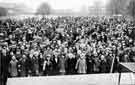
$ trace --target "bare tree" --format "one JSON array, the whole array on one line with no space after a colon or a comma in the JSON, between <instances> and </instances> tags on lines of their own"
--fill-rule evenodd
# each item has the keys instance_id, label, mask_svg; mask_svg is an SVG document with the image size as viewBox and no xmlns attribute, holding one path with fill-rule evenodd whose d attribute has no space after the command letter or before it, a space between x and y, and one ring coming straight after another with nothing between
<instances>
[{"instance_id":1,"label":"bare tree","mask_svg":"<svg viewBox=\"0 0 135 85\"><path fill-rule=\"evenodd\" d=\"M116 15L120 14L124 14L126 10L125 11L127 1L125 0L109 0L109 4L108 2L106 9L107 7L107 12L109 12L109 14L114 15L115 14Z\"/></svg>"},{"instance_id":2,"label":"bare tree","mask_svg":"<svg viewBox=\"0 0 135 85\"><path fill-rule=\"evenodd\" d=\"M91 6L87 9L89 9L89 14L92 15L96 15L97 16L102 15L102 11L103 13L102 9L102 5L100 1L95 1L93 6Z\"/></svg>"},{"instance_id":3,"label":"bare tree","mask_svg":"<svg viewBox=\"0 0 135 85\"><path fill-rule=\"evenodd\" d=\"M8 12L6 8L0 7L0 16L6 16Z\"/></svg>"},{"instance_id":4,"label":"bare tree","mask_svg":"<svg viewBox=\"0 0 135 85\"><path fill-rule=\"evenodd\" d=\"M131 0L128 7L127 6L128 12L128 14L134 18L135 20L135 0Z\"/></svg>"},{"instance_id":5,"label":"bare tree","mask_svg":"<svg viewBox=\"0 0 135 85\"><path fill-rule=\"evenodd\" d=\"M49 15L51 12L51 8L49 4L44 2L44 3L41 4L38 8L36 14L39 15Z\"/></svg>"}]
</instances>

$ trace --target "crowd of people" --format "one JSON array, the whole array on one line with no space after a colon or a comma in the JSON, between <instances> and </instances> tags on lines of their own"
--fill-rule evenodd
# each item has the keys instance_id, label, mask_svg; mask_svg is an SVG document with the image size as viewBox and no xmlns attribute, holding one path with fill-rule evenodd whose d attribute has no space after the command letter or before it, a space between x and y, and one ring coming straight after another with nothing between
<instances>
[{"instance_id":1,"label":"crowd of people","mask_svg":"<svg viewBox=\"0 0 135 85\"><path fill-rule=\"evenodd\" d=\"M131 20L126 17L122 16L104 17L75 17L67 16L65 17L56 17L52 18L42 17L36 17L18 20L19 19L8 19L0 20L0 57L5 59L5 62L9 62L9 65L4 63L3 68L8 66L8 76L13 77L41 76L62 75L84 74L101 73L109 73L113 67L112 72L119 72L119 62L135 62L135 24Z\"/></svg>"}]
</instances>

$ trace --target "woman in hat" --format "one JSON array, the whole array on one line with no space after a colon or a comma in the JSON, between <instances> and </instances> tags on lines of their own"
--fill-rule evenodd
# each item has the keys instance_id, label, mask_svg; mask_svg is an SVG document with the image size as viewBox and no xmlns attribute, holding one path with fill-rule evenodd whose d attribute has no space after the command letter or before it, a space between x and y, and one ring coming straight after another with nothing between
<instances>
[{"instance_id":1,"label":"woman in hat","mask_svg":"<svg viewBox=\"0 0 135 85\"><path fill-rule=\"evenodd\" d=\"M77 61L75 68L77 70L78 74L85 74L87 69L86 61L85 56L86 55L82 53Z\"/></svg>"},{"instance_id":2,"label":"woman in hat","mask_svg":"<svg viewBox=\"0 0 135 85\"><path fill-rule=\"evenodd\" d=\"M17 77L18 76L17 65L18 62L14 54L12 57L12 60L10 62L10 73L11 77Z\"/></svg>"},{"instance_id":3,"label":"woman in hat","mask_svg":"<svg viewBox=\"0 0 135 85\"><path fill-rule=\"evenodd\" d=\"M44 59L43 67L43 71L45 76L50 76L52 73L52 68L51 55L48 54L45 60Z\"/></svg>"},{"instance_id":4,"label":"woman in hat","mask_svg":"<svg viewBox=\"0 0 135 85\"><path fill-rule=\"evenodd\" d=\"M59 68L60 75L64 75L66 72L66 56L63 54L61 54L59 60L59 66L60 70Z\"/></svg>"}]
</instances>

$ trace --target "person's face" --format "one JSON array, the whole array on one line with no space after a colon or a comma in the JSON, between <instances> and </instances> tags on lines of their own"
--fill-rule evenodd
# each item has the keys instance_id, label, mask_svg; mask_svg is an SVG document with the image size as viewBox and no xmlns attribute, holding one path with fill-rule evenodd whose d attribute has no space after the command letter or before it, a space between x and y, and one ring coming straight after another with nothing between
<instances>
[{"instance_id":1,"label":"person's face","mask_svg":"<svg viewBox=\"0 0 135 85\"><path fill-rule=\"evenodd\" d=\"M28 49L30 46L30 45L26 45Z\"/></svg>"},{"instance_id":2,"label":"person's face","mask_svg":"<svg viewBox=\"0 0 135 85\"><path fill-rule=\"evenodd\" d=\"M110 51L107 51L106 54L106 55L110 54L108 52Z\"/></svg>"},{"instance_id":3,"label":"person's face","mask_svg":"<svg viewBox=\"0 0 135 85\"><path fill-rule=\"evenodd\" d=\"M26 58L26 55L24 55L21 57Z\"/></svg>"},{"instance_id":4,"label":"person's face","mask_svg":"<svg viewBox=\"0 0 135 85\"><path fill-rule=\"evenodd\" d=\"M1 52L2 48L0 45L0 50Z\"/></svg>"},{"instance_id":5,"label":"person's face","mask_svg":"<svg viewBox=\"0 0 135 85\"><path fill-rule=\"evenodd\" d=\"M21 46L22 51L24 48L24 46Z\"/></svg>"},{"instance_id":6,"label":"person's face","mask_svg":"<svg viewBox=\"0 0 135 85\"><path fill-rule=\"evenodd\" d=\"M71 60L72 56L71 53L70 55L69 53L68 58L70 58Z\"/></svg>"},{"instance_id":7,"label":"person's face","mask_svg":"<svg viewBox=\"0 0 135 85\"><path fill-rule=\"evenodd\" d=\"M40 52L40 58L43 58L43 56Z\"/></svg>"},{"instance_id":8,"label":"person's face","mask_svg":"<svg viewBox=\"0 0 135 85\"><path fill-rule=\"evenodd\" d=\"M30 54L30 58L34 57L32 56L34 55Z\"/></svg>"},{"instance_id":9,"label":"person's face","mask_svg":"<svg viewBox=\"0 0 135 85\"><path fill-rule=\"evenodd\" d=\"M133 61L135 62L135 57L133 57Z\"/></svg>"},{"instance_id":10,"label":"person's face","mask_svg":"<svg viewBox=\"0 0 135 85\"><path fill-rule=\"evenodd\" d=\"M123 49L124 48L127 46L123 45Z\"/></svg>"},{"instance_id":11,"label":"person's face","mask_svg":"<svg viewBox=\"0 0 135 85\"><path fill-rule=\"evenodd\" d=\"M130 33L133 31L130 29L127 31Z\"/></svg>"},{"instance_id":12,"label":"person's face","mask_svg":"<svg viewBox=\"0 0 135 85\"><path fill-rule=\"evenodd\" d=\"M62 59L63 58L66 56L62 55Z\"/></svg>"},{"instance_id":13,"label":"person's face","mask_svg":"<svg viewBox=\"0 0 135 85\"><path fill-rule=\"evenodd\" d=\"M103 55L101 56L101 60L104 60L105 59Z\"/></svg>"},{"instance_id":14,"label":"person's face","mask_svg":"<svg viewBox=\"0 0 135 85\"><path fill-rule=\"evenodd\" d=\"M2 53L5 54L6 54L6 49L2 49Z\"/></svg>"},{"instance_id":15,"label":"person's face","mask_svg":"<svg viewBox=\"0 0 135 85\"><path fill-rule=\"evenodd\" d=\"M81 60L83 57L83 55L80 55Z\"/></svg>"},{"instance_id":16,"label":"person's face","mask_svg":"<svg viewBox=\"0 0 135 85\"><path fill-rule=\"evenodd\" d=\"M9 39L12 39L12 35L9 35Z\"/></svg>"},{"instance_id":17,"label":"person's face","mask_svg":"<svg viewBox=\"0 0 135 85\"><path fill-rule=\"evenodd\" d=\"M15 54L20 54L20 51L19 51Z\"/></svg>"},{"instance_id":18,"label":"person's face","mask_svg":"<svg viewBox=\"0 0 135 85\"><path fill-rule=\"evenodd\" d=\"M37 58L39 54L37 53L35 53L35 55Z\"/></svg>"},{"instance_id":19,"label":"person's face","mask_svg":"<svg viewBox=\"0 0 135 85\"><path fill-rule=\"evenodd\" d=\"M50 60L50 56L47 56L47 60Z\"/></svg>"},{"instance_id":20,"label":"person's face","mask_svg":"<svg viewBox=\"0 0 135 85\"><path fill-rule=\"evenodd\" d=\"M12 56L12 60L16 60L16 57L14 56Z\"/></svg>"},{"instance_id":21,"label":"person's face","mask_svg":"<svg viewBox=\"0 0 135 85\"><path fill-rule=\"evenodd\" d=\"M10 55L14 55L14 53L12 52L10 52Z\"/></svg>"},{"instance_id":22,"label":"person's face","mask_svg":"<svg viewBox=\"0 0 135 85\"><path fill-rule=\"evenodd\" d=\"M135 46L135 42L134 40L134 44Z\"/></svg>"},{"instance_id":23,"label":"person's face","mask_svg":"<svg viewBox=\"0 0 135 85\"><path fill-rule=\"evenodd\" d=\"M94 53L94 56L97 56L97 53Z\"/></svg>"},{"instance_id":24,"label":"person's face","mask_svg":"<svg viewBox=\"0 0 135 85\"><path fill-rule=\"evenodd\" d=\"M112 53L108 54L111 56L112 56Z\"/></svg>"},{"instance_id":25,"label":"person's face","mask_svg":"<svg viewBox=\"0 0 135 85\"><path fill-rule=\"evenodd\" d=\"M127 55L123 56L126 58L129 56Z\"/></svg>"}]
</instances>

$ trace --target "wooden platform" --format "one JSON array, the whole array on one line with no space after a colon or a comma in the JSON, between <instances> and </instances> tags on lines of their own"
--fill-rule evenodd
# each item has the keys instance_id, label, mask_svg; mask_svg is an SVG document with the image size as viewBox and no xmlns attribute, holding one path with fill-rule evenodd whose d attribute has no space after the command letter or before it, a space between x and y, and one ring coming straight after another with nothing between
<instances>
[{"instance_id":1,"label":"wooden platform","mask_svg":"<svg viewBox=\"0 0 135 85\"><path fill-rule=\"evenodd\" d=\"M8 85L118 85L118 81L119 73L115 73L113 74L95 74L85 75L81 75L65 76L52 76L48 77L50 76L42 77L34 77L18 78L9 78L7 84ZM120 85L135 85L135 75L132 73L122 73L121 76L121 81Z\"/></svg>"}]
</instances>

